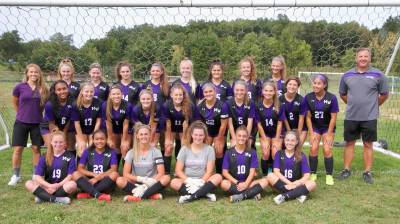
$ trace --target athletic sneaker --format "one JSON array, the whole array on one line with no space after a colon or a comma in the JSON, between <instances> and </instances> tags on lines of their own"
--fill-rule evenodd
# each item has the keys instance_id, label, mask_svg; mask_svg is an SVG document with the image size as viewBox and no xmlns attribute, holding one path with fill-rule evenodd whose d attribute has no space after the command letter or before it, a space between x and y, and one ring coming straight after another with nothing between
<instances>
[{"instance_id":1,"label":"athletic sneaker","mask_svg":"<svg viewBox=\"0 0 400 224\"><path fill-rule=\"evenodd\" d=\"M126 195L125 197L124 195L123 201L126 202L137 202L143 200L139 197L138 197L131 195Z\"/></svg>"},{"instance_id":2,"label":"athletic sneaker","mask_svg":"<svg viewBox=\"0 0 400 224\"><path fill-rule=\"evenodd\" d=\"M34 200L36 204L39 204L43 202L39 197L35 196Z\"/></svg>"},{"instance_id":3,"label":"athletic sneaker","mask_svg":"<svg viewBox=\"0 0 400 224\"><path fill-rule=\"evenodd\" d=\"M332 175L326 175L326 185L332 185L330 186L334 185L334 180Z\"/></svg>"},{"instance_id":4,"label":"athletic sneaker","mask_svg":"<svg viewBox=\"0 0 400 224\"><path fill-rule=\"evenodd\" d=\"M163 198L162 194L161 193L157 193L152 195L149 197L149 199L154 200L162 200Z\"/></svg>"},{"instance_id":5,"label":"athletic sneaker","mask_svg":"<svg viewBox=\"0 0 400 224\"><path fill-rule=\"evenodd\" d=\"M78 201L80 199L85 199L92 198L92 196L88 193L82 192L77 194L77 197Z\"/></svg>"},{"instance_id":6,"label":"athletic sneaker","mask_svg":"<svg viewBox=\"0 0 400 224\"><path fill-rule=\"evenodd\" d=\"M310 179L314 181L318 180L317 179L317 174L313 174L315 173L311 174Z\"/></svg>"},{"instance_id":7,"label":"athletic sneaker","mask_svg":"<svg viewBox=\"0 0 400 224\"><path fill-rule=\"evenodd\" d=\"M347 169L343 169L339 174L338 178L339 180L343 180L349 178L351 175L351 171Z\"/></svg>"},{"instance_id":8,"label":"athletic sneaker","mask_svg":"<svg viewBox=\"0 0 400 224\"><path fill-rule=\"evenodd\" d=\"M56 197L55 201L54 202L54 203L65 204L70 204L71 202L70 198L68 197Z\"/></svg>"},{"instance_id":9,"label":"athletic sneaker","mask_svg":"<svg viewBox=\"0 0 400 224\"><path fill-rule=\"evenodd\" d=\"M372 173L369 171L367 171L363 173L363 178L365 183L366 182L368 184L373 184L373 180Z\"/></svg>"},{"instance_id":10,"label":"athletic sneaker","mask_svg":"<svg viewBox=\"0 0 400 224\"><path fill-rule=\"evenodd\" d=\"M207 193L206 196L209 200L209 201L214 202L217 200L216 197L216 195L212 193Z\"/></svg>"},{"instance_id":11,"label":"athletic sneaker","mask_svg":"<svg viewBox=\"0 0 400 224\"><path fill-rule=\"evenodd\" d=\"M282 204L285 200L284 196L281 194L278 195L273 199L276 204L278 205Z\"/></svg>"},{"instance_id":12,"label":"athletic sneaker","mask_svg":"<svg viewBox=\"0 0 400 224\"><path fill-rule=\"evenodd\" d=\"M108 194L99 194L101 195L97 198L99 202L100 201L107 201L107 202L111 201L111 196Z\"/></svg>"},{"instance_id":13,"label":"athletic sneaker","mask_svg":"<svg viewBox=\"0 0 400 224\"><path fill-rule=\"evenodd\" d=\"M8 183L9 186L16 186L18 182L21 182L21 178L20 176L12 175L12 177L11 177L9 182Z\"/></svg>"},{"instance_id":14,"label":"athletic sneaker","mask_svg":"<svg viewBox=\"0 0 400 224\"><path fill-rule=\"evenodd\" d=\"M260 193L255 196L254 195L254 199L257 201L260 201L262 197Z\"/></svg>"},{"instance_id":15,"label":"athletic sneaker","mask_svg":"<svg viewBox=\"0 0 400 224\"><path fill-rule=\"evenodd\" d=\"M186 203L191 201L191 195L182 195L184 196L180 196L178 200L178 204L179 203L181 204Z\"/></svg>"},{"instance_id":16,"label":"athletic sneaker","mask_svg":"<svg viewBox=\"0 0 400 224\"><path fill-rule=\"evenodd\" d=\"M235 195L231 195L230 198L230 202L232 203L236 203L241 201L245 199L244 198L243 194L233 194Z\"/></svg>"},{"instance_id":17,"label":"athletic sneaker","mask_svg":"<svg viewBox=\"0 0 400 224\"><path fill-rule=\"evenodd\" d=\"M297 200L301 203L304 203L306 201L307 197L306 195L302 195L298 197L297 196Z\"/></svg>"}]
</instances>

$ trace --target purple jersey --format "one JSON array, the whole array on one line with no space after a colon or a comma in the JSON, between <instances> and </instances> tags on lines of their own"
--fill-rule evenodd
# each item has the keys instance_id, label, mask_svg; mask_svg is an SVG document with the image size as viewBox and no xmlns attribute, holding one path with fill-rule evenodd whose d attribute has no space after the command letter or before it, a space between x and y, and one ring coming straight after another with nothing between
<instances>
[{"instance_id":1,"label":"purple jersey","mask_svg":"<svg viewBox=\"0 0 400 224\"><path fill-rule=\"evenodd\" d=\"M227 101L227 105L229 110L229 117L232 118L232 122L235 129L242 125L243 125L247 126L248 120L249 119L255 119L255 105L253 102L249 102L248 105L243 104L239 106L237 105L235 100L233 99L235 98L232 98Z\"/></svg>"},{"instance_id":2,"label":"purple jersey","mask_svg":"<svg viewBox=\"0 0 400 224\"><path fill-rule=\"evenodd\" d=\"M262 92L262 81L258 79L257 78L256 83L251 82L251 80L247 81L246 80L247 85L248 93L247 91L250 100L254 102L256 102L260 99ZM235 80L232 85L232 89L234 89L234 85L236 80Z\"/></svg>"},{"instance_id":3,"label":"purple jersey","mask_svg":"<svg viewBox=\"0 0 400 224\"><path fill-rule=\"evenodd\" d=\"M181 84L184 88L188 94L190 99L191 99L192 104L193 103L194 105L196 101L195 97L196 95L195 91L193 91L191 85L188 83L183 82L181 79L182 78L180 78L176 80L172 83L171 87L172 86L177 83ZM196 85L195 90L199 88Z\"/></svg>"},{"instance_id":4,"label":"purple jersey","mask_svg":"<svg viewBox=\"0 0 400 224\"><path fill-rule=\"evenodd\" d=\"M38 88L33 91L27 82L17 84L12 93L13 96L18 98L18 110L16 114L16 120L23 123L35 124L39 124L42 120L42 108L40 107L40 103L41 97Z\"/></svg>"},{"instance_id":5,"label":"purple jersey","mask_svg":"<svg viewBox=\"0 0 400 224\"><path fill-rule=\"evenodd\" d=\"M163 108L163 116L166 121L169 120L171 123L171 131L177 133L182 133L183 131L183 122L185 121L185 117L181 108L179 111L178 111L173 104L172 100L168 100L164 103ZM189 117L189 124L193 118L193 116L195 112L195 108L192 104L191 107L191 114Z\"/></svg>"},{"instance_id":6,"label":"purple jersey","mask_svg":"<svg viewBox=\"0 0 400 224\"><path fill-rule=\"evenodd\" d=\"M98 99L103 102L104 100L105 102L108 98L109 92L109 88L108 84L102 81L96 86L95 85L94 92L94 98Z\"/></svg>"},{"instance_id":7,"label":"purple jersey","mask_svg":"<svg viewBox=\"0 0 400 224\"><path fill-rule=\"evenodd\" d=\"M118 162L117 157L115 150L111 149L107 149L103 152L102 153L98 153L94 148L89 148L84 150L80 159L79 164L84 165L88 171L95 173L101 173L105 172L110 169L111 165L117 165Z\"/></svg>"},{"instance_id":8,"label":"purple jersey","mask_svg":"<svg viewBox=\"0 0 400 224\"><path fill-rule=\"evenodd\" d=\"M49 101L45 104L44 115L44 120L48 122L55 122L55 124L58 128L58 129L62 131L64 129L66 124L70 121L72 115L73 107L72 103L71 103L67 101L65 105L61 106L60 104L59 106L55 105L53 106L51 102ZM69 126L69 130L73 131L74 124L72 122Z\"/></svg>"},{"instance_id":9,"label":"purple jersey","mask_svg":"<svg viewBox=\"0 0 400 224\"><path fill-rule=\"evenodd\" d=\"M134 124L137 122L141 122L141 123L149 125L150 123L150 113L148 113L146 114L143 110L141 105L139 102L134 108L133 106L129 117L132 124ZM161 109L155 109L154 118L154 122L159 123L161 116L162 118ZM161 131L160 130L161 126L157 125L157 133Z\"/></svg>"},{"instance_id":10,"label":"purple jersey","mask_svg":"<svg viewBox=\"0 0 400 224\"><path fill-rule=\"evenodd\" d=\"M76 100L79 94L80 90L80 84L77 82L74 81L69 84L68 83L69 95L73 100Z\"/></svg>"},{"instance_id":11,"label":"purple jersey","mask_svg":"<svg viewBox=\"0 0 400 224\"><path fill-rule=\"evenodd\" d=\"M276 136L276 132L278 123L278 121L285 121L286 117L284 111L284 107L282 106L279 108L279 112L276 111L274 106L266 107L265 106L262 101L260 101L257 107L256 116L256 123L260 122L267 137L274 138L274 137L278 137L280 136Z\"/></svg>"},{"instance_id":12,"label":"purple jersey","mask_svg":"<svg viewBox=\"0 0 400 224\"><path fill-rule=\"evenodd\" d=\"M214 83L210 80L200 85L198 85L198 89L196 91L196 97L198 100L202 100L204 97L202 88L205 83L211 83L215 86L216 90L216 98L224 103L228 98L233 96L233 91L231 86L227 81L223 80L222 81L221 83L217 84Z\"/></svg>"},{"instance_id":13,"label":"purple jersey","mask_svg":"<svg viewBox=\"0 0 400 224\"><path fill-rule=\"evenodd\" d=\"M131 81L128 85L124 85L120 80L117 84L119 84L123 96L122 96L125 101L130 103L132 105L136 105L139 99L139 94L141 89L139 84L137 82L133 81Z\"/></svg>"},{"instance_id":14,"label":"purple jersey","mask_svg":"<svg viewBox=\"0 0 400 224\"><path fill-rule=\"evenodd\" d=\"M129 120L129 114L132 109L132 108L131 104L124 101L122 101L118 109L116 111L113 107L111 110L111 114L110 119L111 117L112 132L115 134L122 134L123 130L123 124L125 120L125 119ZM103 102L102 106L101 115L102 120L101 125L101 129L105 130L107 129L106 125L107 115L107 111L106 106L107 108L107 102Z\"/></svg>"},{"instance_id":15,"label":"purple jersey","mask_svg":"<svg viewBox=\"0 0 400 224\"><path fill-rule=\"evenodd\" d=\"M47 182L52 184L54 183L58 183L65 179L68 175L72 175L76 168L75 157L74 159L73 155L68 152L64 152L62 155L53 157L53 161L51 167L47 167L46 163L46 159L45 156L41 156L39 160L39 162L37 166L35 166L35 175L38 175L44 177Z\"/></svg>"},{"instance_id":16,"label":"purple jersey","mask_svg":"<svg viewBox=\"0 0 400 224\"><path fill-rule=\"evenodd\" d=\"M197 104L195 115L195 119L200 120L207 125L208 133L210 137L215 137L219 134L219 130L221 125L221 120L229 118L229 113L228 108L226 104L218 100L217 99L213 107L209 108L206 106L206 102L204 99L198 106Z\"/></svg>"},{"instance_id":17,"label":"purple jersey","mask_svg":"<svg viewBox=\"0 0 400 224\"><path fill-rule=\"evenodd\" d=\"M165 96L163 92L162 91L161 87L161 83L157 84L153 84L150 79L143 84L141 89L148 89L152 90L153 94L153 99L156 104L157 105L161 106L165 101L168 96Z\"/></svg>"},{"instance_id":18,"label":"purple jersey","mask_svg":"<svg viewBox=\"0 0 400 224\"><path fill-rule=\"evenodd\" d=\"M223 160L222 169L227 170L229 170L229 172L234 178L240 182L245 182L249 174L249 170L252 168L258 169L258 163L257 154L255 150L252 150L248 152L247 151L240 153L237 152L235 148L230 148L225 154Z\"/></svg>"},{"instance_id":19,"label":"purple jersey","mask_svg":"<svg viewBox=\"0 0 400 224\"><path fill-rule=\"evenodd\" d=\"M294 181L301 178L304 174L309 173L310 173L310 169L308 164L307 159L304 153L302 153L301 157L302 157L300 165L301 177L299 178L294 177L294 173L295 156L287 157L285 153L283 151L282 155L285 157L281 158L281 154L279 151L275 154L274 160L273 167L279 169L283 176L284 176L290 181ZM281 160L284 160L285 162L284 166L281 165ZM284 170L281 170L281 167L284 167Z\"/></svg>"},{"instance_id":20,"label":"purple jersey","mask_svg":"<svg viewBox=\"0 0 400 224\"><path fill-rule=\"evenodd\" d=\"M321 134L325 133L328 129L331 118L331 113L338 113L339 111L338 102L336 96L328 92L324 96L321 100L317 99L314 92L307 94L304 98L304 102L306 107L306 111L311 112L311 119L312 123L313 131Z\"/></svg>"},{"instance_id":21,"label":"purple jersey","mask_svg":"<svg viewBox=\"0 0 400 224\"><path fill-rule=\"evenodd\" d=\"M306 111L306 106L303 100L303 98L300 94L296 94L296 95L292 101L288 101L285 96L285 95L280 96L279 98L281 105L281 106L285 108L285 115L288 121L289 125L291 129L297 129L298 127L299 121L299 117L300 115L304 115ZM303 130L307 130L307 129L304 124L303 129Z\"/></svg>"},{"instance_id":22,"label":"purple jersey","mask_svg":"<svg viewBox=\"0 0 400 224\"><path fill-rule=\"evenodd\" d=\"M98 99L93 99L92 103L88 108L84 107L78 108L77 105L74 105L72 114L71 119L73 121L80 121L80 125L82 130L82 133L88 135L93 133L96 123L97 118L101 118L101 104Z\"/></svg>"},{"instance_id":23,"label":"purple jersey","mask_svg":"<svg viewBox=\"0 0 400 224\"><path fill-rule=\"evenodd\" d=\"M274 80L272 77L272 75L268 75L266 79L265 78L264 82L267 81L274 82L276 85L277 90L278 94L278 96L282 96L285 92L286 94L286 89L285 80L281 79L277 80Z\"/></svg>"}]
</instances>

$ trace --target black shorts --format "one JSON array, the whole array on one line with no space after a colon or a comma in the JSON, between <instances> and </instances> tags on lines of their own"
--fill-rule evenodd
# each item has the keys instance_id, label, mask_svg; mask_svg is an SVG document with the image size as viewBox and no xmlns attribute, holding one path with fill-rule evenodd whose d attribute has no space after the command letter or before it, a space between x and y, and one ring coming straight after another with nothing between
<instances>
[{"instance_id":1,"label":"black shorts","mask_svg":"<svg viewBox=\"0 0 400 224\"><path fill-rule=\"evenodd\" d=\"M42 137L41 136L39 124L35 124L23 123L19 121L15 121L13 129L12 146L20 146L25 147L27 146L28 136L29 134L32 144L32 145L40 147L43 143Z\"/></svg>"},{"instance_id":2,"label":"black shorts","mask_svg":"<svg viewBox=\"0 0 400 224\"><path fill-rule=\"evenodd\" d=\"M360 134L361 136L363 141L368 142L372 142L377 141L377 120L365 121L360 121L344 120L344 140L348 142L349 141L354 141L360 138Z\"/></svg>"}]
</instances>

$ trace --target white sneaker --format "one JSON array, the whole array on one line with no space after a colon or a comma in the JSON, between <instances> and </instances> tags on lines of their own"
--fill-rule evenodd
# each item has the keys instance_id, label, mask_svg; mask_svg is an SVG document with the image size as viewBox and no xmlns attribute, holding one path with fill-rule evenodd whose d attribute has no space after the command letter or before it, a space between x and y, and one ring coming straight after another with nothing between
<instances>
[{"instance_id":1,"label":"white sneaker","mask_svg":"<svg viewBox=\"0 0 400 224\"><path fill-rule=\"evenodd\" d=\"M71 202L70 198L68 197L56 197L56 200L54 201L55 203L64 204L70 204Z\"/></svg>"},{"instance_id":2,"label":"white sneaker","mask_svg":"<svg viewBox=\"0 0 400 224\"><path fill-rule=\"evenodd\" d=\"M190 198L191 200L191 195L182 195L184 196L180 196L178 200L178 203L182 204L185 203L189 202Z\"/></svg>"},{"instance_id":3,"label":"white sneaker","mask_svg":"<svg viewBox=\"0 0 400 224\"><path fill-rule=\"evenodd\" d=\"M281 194L278 195L273 199L276 204L278 205L282 204L285 200L284 196Z\"/></svg>"},{"instance_id":4,"label":"white sneaker","mask_svg":"<svg viewBox=\"0 0 400 224\"><path fill-rule=\"evenodd\" d=\"M21 182L21 178L20 176L12 175L12 177L11 177L9 182L8 183L9 186L16 186L18 182Z\"/></svg>"},{"instance_id":5,"label":"white sneaker","mask_svg":"<svg viewBox=\"0 0 400 224\"><path fill-rule=\"evenodd\" d=\"M254 195L254 199L257 201L260 201L262 197L260 193L255 196Z\"/></svg>"},{"instance_id":6,"label":"white sneaker","mask_svg":"<svg viewBox=\"0 0 400 224\"><path fill-rule=\"evenodd\" d=\"M39 197L35 196L34 200L36 204L39 204L43 202Z\"/></svg>"},{"instance_id":7,"label":"white sneaker","mask_svg":"<svg viewBox=\"0 0 400 224\"><path fill-rule=\"evenodd\" d=\"M216 195L212 193L207 193L206 196L209 200L209 201L214 202L217 200L216 197Z\"/></svg>"},{"instance_id":8,"label":"white sneaker","mask_svg":"<svg viewBox=\"0 0 400 224\"><path fill-rule=\"evenodd\" d=\"M302 195L298 197L297 196L297 200L301 203L304 203L306 201L307 197L306 195Z\"/></svg>"}]
</instances>

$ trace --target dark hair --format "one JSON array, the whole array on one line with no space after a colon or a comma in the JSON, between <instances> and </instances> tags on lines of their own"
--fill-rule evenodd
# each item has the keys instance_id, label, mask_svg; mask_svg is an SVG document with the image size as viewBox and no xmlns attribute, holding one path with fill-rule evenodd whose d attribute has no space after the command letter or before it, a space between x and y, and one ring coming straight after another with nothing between
<instances>
[{"instance_id":1,"label":"dark hair","mask_svg":"<svg viewBox=\"0 0 400 224\"><path fill-rule=\"evenodd\" d=\"M325 86L324 90L327 91L328 91L328 81L329 83L328 77L324 74L320 73L322 74L317 74L312 77L312 81L313 81L317 78L319 78L325 85Z\"/></svg>"},{"instance_id":2,"label":"dark hair","mask_svg":"<svg viewBox=\"0 0 400 224\"><path fill-rule=\"evenodd\" d=\"M213 67L217 65L218 66L221 68L222 72L224 71L224 63L219 59L214 59L211 63L209 67L209 80L212 80L212 71ZM222 80L223 78L223 73L221 78Z\"/></svg>"},{"instance_id":3,"label":"dark hair","mask_svg":"<svg viewBox=\"0 0 400 224\"><path fill-rule=\"evenodd\" d=\"M68 89L68 85L65 81L60 79L60 80L55 81L51 86L50 89L50 94L49 101L51 105L54 112L54 113L58 113L60 105L58 98L58 97L55 92L56 86L59 84L64 84L67 88ZM73 100L70 96L69 91L68 91L67 104L70 103L72 104Z\"/></svg>"},{"instance_id":4,"label":"dark hair","mask_svg":"<svg viewBox=\"0 0 400 224\"><path fill-rule=\"evenodd\" d=\"M301 86L301 82L300 79L296 76L290 76L290 78L289 76L285 82L285 86L287 86L290 81L295 81L298 85L299 88Z\"/></svg>"},{"instance_id":5,"label":"dark hair","mask_svg":"<svg viewBox=\"0 0 400 224\"><path fill-rule=\"evenodd\" d=\"M100 134L98 133L102 133L105 137L107 141L107 133L106 131L102 129L97 129L99 130L94 131L92 135L92 140L94 140L95 135ZM94 144L94 142L92 142L92 144L87 148L90 150L92 150L96 148ZM107 142L106 140L105 149L110 149L110 148L107 143Z\"/></svg>"}]
</instances>

